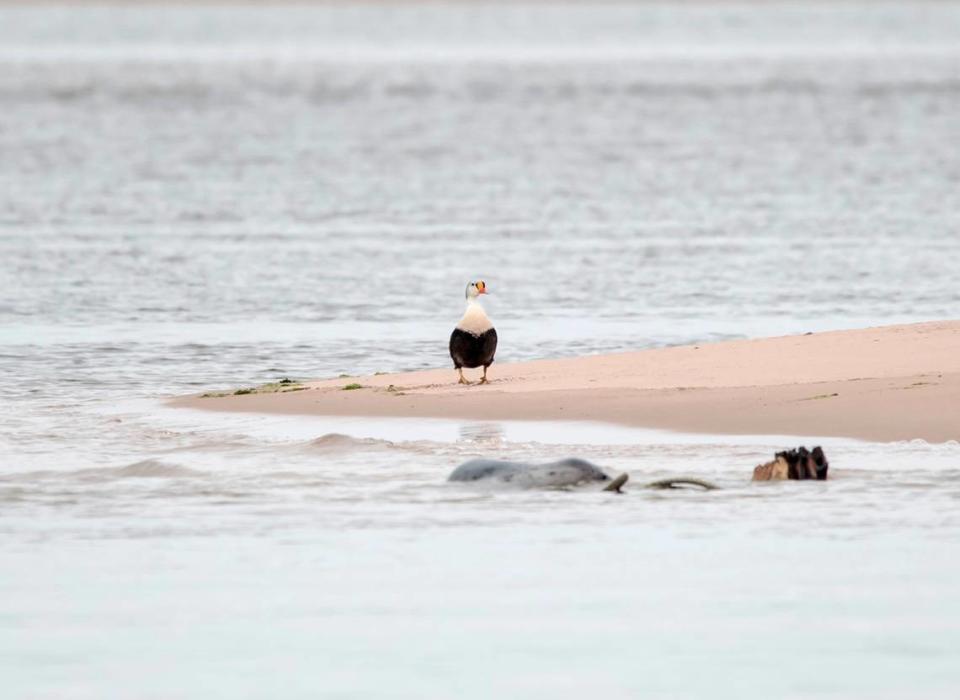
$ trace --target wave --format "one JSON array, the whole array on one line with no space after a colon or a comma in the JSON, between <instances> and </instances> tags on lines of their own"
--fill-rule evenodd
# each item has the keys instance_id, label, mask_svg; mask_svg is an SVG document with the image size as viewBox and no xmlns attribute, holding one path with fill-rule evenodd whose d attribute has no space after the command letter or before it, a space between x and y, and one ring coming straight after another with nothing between
<instances>
[{"instance_id":1,"label":"wave","mask_svg":"<svg viewBox=\"0 0 960 700\"><path fill-rule=\"evenodd\" d=\"M152 459L146 459L121 467L87 468L76 470L48 470L0 475L0 482L16 482L61 479L71 479L83 481L107 481L137 478L185 478L205 476L204 472Z\"/></svg>"},{"instance_id":2,"label":"wave","mask_svg":"<svg viewBox=\"0 0 960 700\"><path fill-rule=\"evenodd\" d=\"M426 102L437 100L472 103L525 103L532 99L542 102L593 105L597 99L645 99L656 97L720 98L750 94L825 95L839 93L871 97L894 95L955 95L960 89L960 83L954 71L955 53L914 63L910 69L890 70L889 60L875 57L846 69L829 60L817 62L814 57L787 70L774 71L769 64L748 59L732 63L693 65L683 58L658 62L659 70L639 78L636 70L595 63L530 66L522 72L508 71L499 65L448 67L438 71L419 64L396 66L379 70L363 64L329 64L308 60L264 66L256 62L197 64L186 61L133 63L115 62L64 65L60 62L18 64L18 70L0 75L0 97L16 102L48 102L75 105L108 99L146 107L170 103L239 106L274 105L277 100L294 99L321 106L373 102ZM0 49L0 65L5 61Z\"/></svg>"},{"instance_id":3,"label":"wave","mask_svg":"<svg viewBox=\"0 0 960 700\"><path fill-rule=\"evenodd\" d=\"M368 438L357 438L338 433L329 433L311 441L308 446L312 449L327 453L340 453L354 451L359 449L380 448L395 448L395 443L387 440Z\"/></svg>"}]
</instances>

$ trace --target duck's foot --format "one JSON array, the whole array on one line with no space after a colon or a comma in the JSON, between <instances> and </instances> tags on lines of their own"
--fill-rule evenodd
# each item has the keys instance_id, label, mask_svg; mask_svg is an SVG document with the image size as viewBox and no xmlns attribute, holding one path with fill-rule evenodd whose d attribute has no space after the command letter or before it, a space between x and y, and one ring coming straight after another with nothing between
<instances>
[{"instance_id":1,"label":"duck's foot","mask_svg":"<svg viewBox=\"0 0 960 700\"><path fill-rule=\"evenodd\" d=\"M464 377L462 370L458 368L459 378L458 383L461 384L469 385L472 383Z\"/></svg>"}]
</instances>

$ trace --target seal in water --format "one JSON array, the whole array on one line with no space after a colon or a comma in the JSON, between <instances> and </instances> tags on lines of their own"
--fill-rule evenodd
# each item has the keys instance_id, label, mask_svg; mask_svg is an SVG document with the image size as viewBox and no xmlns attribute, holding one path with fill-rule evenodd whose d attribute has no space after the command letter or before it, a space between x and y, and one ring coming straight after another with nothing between
<instances>
[{"instance_id":1,"label":"seal in water","mask_svg":"<svg viewBox=\"0 0 960 700\"><path fill-rule=\"evenodd\" d=\"M457 467L448 477L448 481L470 482L485 481L502 483L521 488L559 488L601 482L611 482L611 477L599 467L583 459L572 458L541 464L531 464L481 458L477 458L466 462ZM610 490L618 490L626 481L627 474L621 474L609 484Z\"/></svg>"}]
</instances>

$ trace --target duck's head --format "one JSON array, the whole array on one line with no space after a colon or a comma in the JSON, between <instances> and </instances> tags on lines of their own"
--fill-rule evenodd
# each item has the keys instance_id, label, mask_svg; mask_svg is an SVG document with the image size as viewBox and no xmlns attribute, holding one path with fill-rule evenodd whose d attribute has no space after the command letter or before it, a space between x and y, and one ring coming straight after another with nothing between
<instances>
[{"instance_id":1,"label":"duck's head","mask_svg":"<svg viewBox=\"0 0 960 700\"><path fill-rule=\"evenodd\" d=\"M471 282L467 285L465 295L468 300L475 299L482 294L487 294L485 282L482 279L477 281Z\"/></svg>"}]
</instances>

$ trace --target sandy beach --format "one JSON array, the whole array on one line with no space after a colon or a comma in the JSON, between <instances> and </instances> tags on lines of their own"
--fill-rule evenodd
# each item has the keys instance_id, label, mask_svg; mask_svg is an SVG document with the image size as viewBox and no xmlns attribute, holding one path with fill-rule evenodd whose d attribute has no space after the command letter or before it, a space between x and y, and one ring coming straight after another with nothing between
<instances>
[{"instance_id":1,"label":"sandy beach","mask_svg":"<svg viewBox=\"0 0 960 700\"><path fill-rule=\"evenodd\" d=\"M707 433L796 435L812 438L832 436L878 441L921 439L934 442L960 439L960 321L945 321L667 348L638 352L494 365L489 385L458 385L452 369L341 378L307 383L304 391L201 398L197 396L174 399L172 405L205 410L352 416L444 417L483 420L595 420L645 427ZM343 389L359 383L362 388Z\"/></svg>"}]
</instances>

